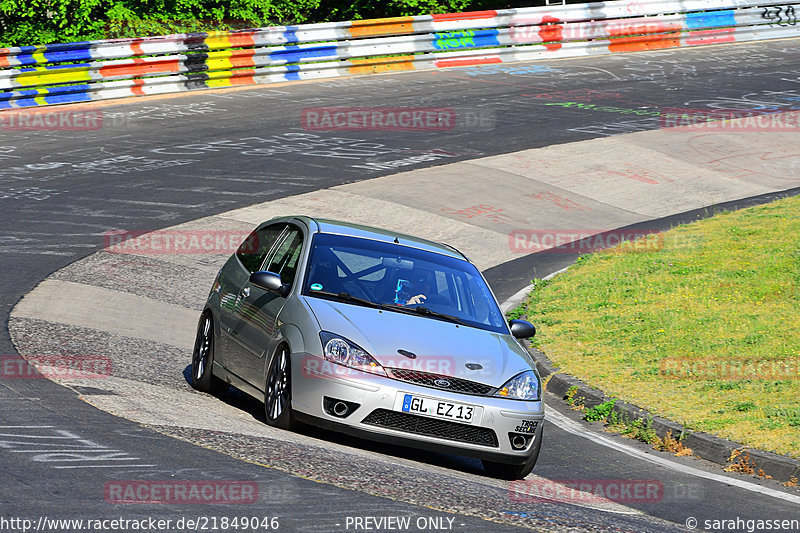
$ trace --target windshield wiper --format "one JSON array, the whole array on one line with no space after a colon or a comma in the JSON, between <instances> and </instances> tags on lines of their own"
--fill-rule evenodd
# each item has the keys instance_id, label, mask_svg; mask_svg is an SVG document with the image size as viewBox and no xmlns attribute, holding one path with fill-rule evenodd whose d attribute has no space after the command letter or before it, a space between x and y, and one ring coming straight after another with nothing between
<instances>
[{"instance_id":1,"label":"windshield wiper","mask_svg":"<svg viewBox=\"0 0 800 533\"><path fill-rule=\"evenodd\" d=\"M383 305L366 299L353 296L346 292L340 292L336 293L325 291L315 291L310 294L313 296L323 296L333 298L335 298L349 302L355 303L369 307L376 308L383 308Z\"/></svg>"},{"instance_id":2,"label":"windshield wiper","mask_svg":"<svg viewBox=\"0 0 800 533\"><path fill-rule=\"evenodd\" d=\"M469 326L466 322L454 316L434 311L426 307L422 306L412 307L406 309L412 310L416 313L437 318L443 319L460 325Z\"/></svg>"},{"instance_id":3,"label":"windshield wiper","mask_svg":"<svg viewBox=\"0 0 800 533\"><path fill-rule=\"evenodd\" d=\"M428 316L441 319L455 323L460 325L469 326L466 322L456 317L434 311L424 306L410 307L404 307L399 305L374 302L366 299L354 296L346 292L340 292L336 293L325 291L314 291L311 295L335 298L373 308L400 312L407 314L415 314Z\"/></svg>"}]
</instances>

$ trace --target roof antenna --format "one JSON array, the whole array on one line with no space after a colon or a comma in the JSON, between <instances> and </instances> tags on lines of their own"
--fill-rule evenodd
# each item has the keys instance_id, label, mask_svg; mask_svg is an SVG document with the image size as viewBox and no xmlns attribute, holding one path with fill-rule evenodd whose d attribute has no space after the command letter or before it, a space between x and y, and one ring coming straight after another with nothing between
<instances>
[{"instance_id":1,"label":"roof antenna","mask_svg":"<svg viewBox=\"0 0 800 533\"><path fill-rule=\"evenodd\" d=\"M399 242L398 237L395 237L394 242L394 243L399 244Z\"/></svg>"}]
</instances>

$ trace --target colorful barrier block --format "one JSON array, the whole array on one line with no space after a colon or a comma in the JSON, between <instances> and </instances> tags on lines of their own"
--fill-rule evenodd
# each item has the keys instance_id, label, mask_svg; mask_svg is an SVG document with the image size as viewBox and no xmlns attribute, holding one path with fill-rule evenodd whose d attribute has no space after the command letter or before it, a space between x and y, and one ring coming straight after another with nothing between
<instances>
[{"instance_id":1,"label":"colorful barrier block","mask_svg":"<svg viewBox=\"0 0 800 533\"><path fill-rule=\"evenodd\" d=\"M800 12L800 0L656 0L650 1L618 0L559 6L551 6L248 29L228 32L196 33L126 39L105 40L0 49L0 109L19 108L282 81L489 64L537 59L571 57L792 37L800 37L800 25L774 14Z\"/></svg>"}]
</instances>

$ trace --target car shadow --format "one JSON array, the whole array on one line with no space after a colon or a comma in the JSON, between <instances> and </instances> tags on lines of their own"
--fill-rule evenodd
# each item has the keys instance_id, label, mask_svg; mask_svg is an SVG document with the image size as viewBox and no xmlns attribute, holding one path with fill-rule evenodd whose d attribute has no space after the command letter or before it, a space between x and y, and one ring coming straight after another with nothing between
<instances>
[{"instance_id":1,"label":"car shadow","mask_svg":"<svg viewBox=\"0 0 800 533\"><path fill-rule=\"evenodd\" d=\"M372 452L425 464L446 468L479 475L486 475L478 459L428 451L422 455L418 449L378 442L301 423L294 432L315 439L359 450ZM255 419L266 425L266 419L263 403L257 400L233 386L229 386L226 390L214 396L226 404L249 414ZM182 373L188 384L191 385L191 365L187 365Z\"/></svg>"}]
</instances>

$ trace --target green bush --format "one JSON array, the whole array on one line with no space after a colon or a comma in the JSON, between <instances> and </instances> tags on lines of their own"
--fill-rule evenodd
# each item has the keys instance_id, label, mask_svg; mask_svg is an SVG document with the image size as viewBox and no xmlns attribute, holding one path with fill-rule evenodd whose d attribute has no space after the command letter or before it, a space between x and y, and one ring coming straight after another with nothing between
<instances>
[{"instance_id":1,"label":"green bush","mask_svg":"<svg viewBox=\"0 0 800 533\"><path fill-rule=\"evenodd\" d=\"M612 399L587 410L584 417L588 421L605 421L611 413L616 402L616 399Z\"/></svg>"},{"instance_id":2,"label":"green bush","mask_svg":"<svg viewBox=\"0 0 800 533\"><path fill-rule=\"evenodd\" d=\"M362 19L419 15L437 13L448 13L473 10L478 3L472 0L392 0L381 2L374 0L354 0L350 2L326 2L327 10L319 13L326 20L358 20Z\"/></svg>"},{"instance_id":3,"label":"green bush","mask_svg":"<svg viewBox=\"0 0 800 533\"><path fill-rule=\"evenodd\" d=\"M18 46L113 38L238 29L253 27L403 16L505 8L511 6L494 0L356 0L323 2L319 0L39 0L0 0L0 46Z\"/></svg>"},{"instance_id":4,"label":"green bush","mask_svg":"<svg viewBox=\"0 0 800 533\"><path fill-rule=\"evenodd\" d=\"M652 426L653 421L649 417L646 419L640 419L634 420L628 428L620 433L620 434L651 444L658 442L659 438Z\"/></svg>"}]
</instances>

